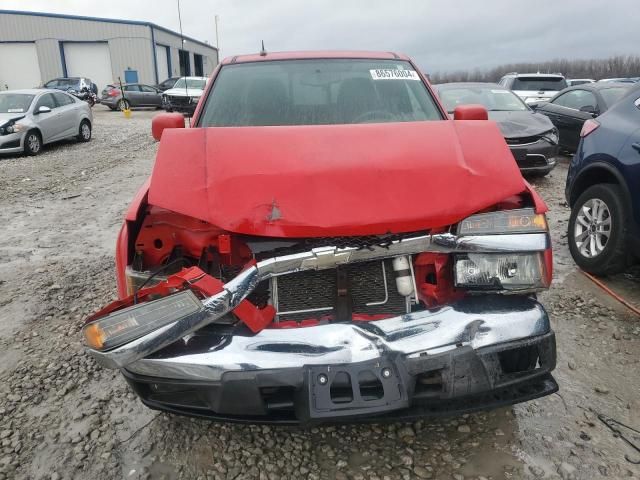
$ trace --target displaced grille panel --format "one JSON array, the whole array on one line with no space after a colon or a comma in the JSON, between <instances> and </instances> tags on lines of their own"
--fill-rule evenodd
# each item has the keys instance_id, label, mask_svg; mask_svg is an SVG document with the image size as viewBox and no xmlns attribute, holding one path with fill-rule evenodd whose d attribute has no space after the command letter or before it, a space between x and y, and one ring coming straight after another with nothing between
<instances>
[{"instance_id":1,"label":"displaced grille panel","mask_svg":"<svg viewBox=\"0 0 640 480\"><path fill-rule=\"evenodd\" d=\"M335 317L338 285L337 277L338 273L336 269L317 271L299 272L278 277L275 281L276 297L274 301L279 321L330 318ZM349 292L353 314L370 315L398 315L407 313L407 300L397 292L391 258L383 261L378 261L350 264L341 267L346 273L349 285ZM272 293L275 288L272 282ZM302 311L306 312L294 313L286 313Z\"/></svg>"},{"instance_id":2,"label":"displaced grille panel","mask_svg":"<svg viewBox=\"0 0 640 480\"><path fill-rule=\"evenodd\" d=\"M396 234L392 233L381 235L376 235L345 237L333 237L307 238L291 240L258 238L254 237L246 237L244 240L253 252L261 252L255 255L257 260L278 256L307 252L316 248L320 248L330 246L340 249L348 248L365 249L371 249L375 247L388 247L392 242L428 234L428 231L416 231ZM272 248L265 248L261 246L266 244L272 246Z\"/></svg>"}]
</instances>

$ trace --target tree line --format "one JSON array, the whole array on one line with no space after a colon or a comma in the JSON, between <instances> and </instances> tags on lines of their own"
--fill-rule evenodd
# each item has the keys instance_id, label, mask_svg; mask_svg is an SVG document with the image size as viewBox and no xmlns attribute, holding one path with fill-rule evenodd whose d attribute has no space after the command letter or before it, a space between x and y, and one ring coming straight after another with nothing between
<instances>
[{"instance_id":1,"label":"tree line","mask_svg":"<svg viewBox=\"0 0 640 480\"><path fill-rule=\"evenodd\" d=\"M597 80L603 78L634 77L640 76L640 56L631 55L627 56L618 55L602 59L571 59L561 58L543 62L526 62L506 64L489 69L479 69L448 72L438 72L429 74L430 81L435 84L453 82L497 82L505 74L510 72L529 73L539 72L544 73L561 73L567 78L591 78Z\"/></svg>"}]
</instances>

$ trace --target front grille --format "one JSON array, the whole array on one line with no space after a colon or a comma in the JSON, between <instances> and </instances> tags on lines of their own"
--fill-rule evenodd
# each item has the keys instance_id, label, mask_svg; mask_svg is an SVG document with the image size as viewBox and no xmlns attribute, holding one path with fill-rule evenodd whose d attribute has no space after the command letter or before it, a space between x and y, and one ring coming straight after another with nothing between
<instances>
[{"instance_id":1,"label":"front grille","mask_svg":"<svg viewBox=\"0 0 640 480\"><path fill-rule=\"evenodd\" d=\"M347 248L366 249L371 249L375 247L381 247L385 248L395 241L400 241L404 239L427 235L428 231L416 231L418 232L393 233L378 235L343 237L334 237L306 238L283 241L283 239L273 238L269 238L245 237L244 240L252 251L256 252L256 259L259 260L276 256L280 256L307 252L316 248L320 248L329 246L341 249ZM260 246L264 244L267 245L275 244L276 246L268 248ZM284 243L286 246L278 246L279 243Z\"/></svg>"},{"instance_id":2,"label":"front grille","mask_svg":"<svg viewBox=\"0 0 640 480\"><path fill-rule=\"evenodd\" d=\"M506 143L509 145L520 145L534 143L541 139L539 135L536 136L523 137L515 138L505 138Z\"/></svg>"},{"instance_id":3,"label":"front grille","mask_svg":"<svg viewBox=\"0 0 640 480\"><path fill-rule=\"evenodd\" d=\"M538 154L527 154L522 160L518 160L518 166L521 168L528 168L543 167L547 166L547 161L545 156Z\"/></svg>"},{"instance_id":4,"label":"front grille","mask_svg":"<svg viewBox=\"0 0 640 480\"><path fill-rule=\"evenodd\" d=\"M173 106L188 106L192 104L190 97L178 96L169 96L168 98L170 102Z\"/></svg>"},{"instance_id":5,"label":"front grille","mask_svg":"<svg viewBox=\"0 0 640 480\"><path fill-rule=\"evenodd\" d=\"M272 296L275 290L274 305L278 312L278 321L314 319L336 319L339 285L338 277L339 273L338 269L328 269L328 270L300 272L281 276L271 280ZM352 315L400 315L408 312L406 298L400 295L396 288L391 258L386 260L350 264L339 267L344 273L347 279L347 293ZM345 286L340 284L341 290Z\"/></svg>"}]
</instances>

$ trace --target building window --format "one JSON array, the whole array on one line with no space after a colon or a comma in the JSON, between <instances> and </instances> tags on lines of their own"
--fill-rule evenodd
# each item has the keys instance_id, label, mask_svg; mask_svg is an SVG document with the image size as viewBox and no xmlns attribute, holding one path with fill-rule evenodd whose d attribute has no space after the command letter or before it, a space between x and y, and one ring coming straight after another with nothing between
<instances>
[{"instance_id":1,"label":"building window","mask_svg":"<svg viewBox=\"0 0 640 480\"><path fill-rule=\"evenodd\" d=\"M195 75L198 76L204 76L203 60L203 56L198 54L194 54L194 67Z\"/></svg>"},{"instance_id":2,"label":"building window","mask_svg":"<svg viewBox=\"0 0 640 480\"><path fill-rule=\"evenodd\" d=\"M180 76L191 76L191 68L189 56L189 52L184 50L179 50L180 72Z\"/></svg>"}]
</instances>

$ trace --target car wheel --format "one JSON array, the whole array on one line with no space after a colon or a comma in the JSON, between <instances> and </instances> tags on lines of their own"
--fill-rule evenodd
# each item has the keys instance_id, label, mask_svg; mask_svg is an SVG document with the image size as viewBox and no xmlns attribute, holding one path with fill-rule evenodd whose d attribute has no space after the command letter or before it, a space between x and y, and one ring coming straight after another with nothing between
<instances>
[{"instance_id":1,"label":"car wheel","mask_svg":"<svg viewBox=\"0 0 640 480\"><path fill-rule=\"evenodd\" d=\"M32 130L27 133L24 142L24 151L26 155L35 156L41 151L42 147L42 140L40 135L36 130Z\"/></svg>"},{"instance_id":2,"label":"car wheel","mask_svg":"<svg viewBox=\"0 0 640 480\"><path fill-rule=\"evenodd\" d=\"M590 187L581 194L573 206L568 227L568 236L569 248L573 258L580 268L590 273L598 275L609 275L623 271L628 266L628 256L625 250L628 216L628 210L620 187L613 184L599 184Z\"/></svg>"},{"instance_id":3,"label":"car wheel","mask_svg":"<svg viewBox=\"0 0 640 480\"><path fill-rule=\"evenodd\" d=\"M92 130L90 122L87 120L83 120L80 125L79 128L79 133L77 137L78 140L82 142L88 142L91 140Z\"/></svg>"},{"instance_id":4,"label":"car wheel","mask_svg":"<svg viewBox=\"0 0 640 480\"><path fill-rule=\"evenodd\" d=\"M122 99L118 101L117 107L119 111L127 110L130 108L130 104L127 100L123 99Z\"/></svg>"}]
</instances>

